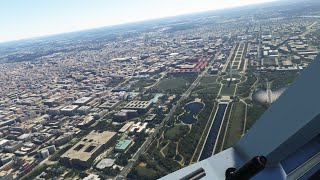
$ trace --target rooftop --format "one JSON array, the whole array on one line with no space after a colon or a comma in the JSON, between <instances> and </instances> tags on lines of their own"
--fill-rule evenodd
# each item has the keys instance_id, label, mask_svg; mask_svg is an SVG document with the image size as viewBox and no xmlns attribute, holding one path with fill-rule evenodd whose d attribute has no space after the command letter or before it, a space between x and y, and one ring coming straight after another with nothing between
<instances>
[{"instance_id":1,"label":"rooftop","mask_svg":"<svg viewBox=\"0 0 320 180\"><path fill-rule=\"evenodd\" d=\"M73 104L83 104L87 103L92 100L92 97L83 97L79 99L74 102Z\"/></svg>"},{"instance_id":2,"label":"rooftop","mask_svg":"<svg viewBox=\"0 0 320 180\"><path fill-rule=\"evenodd\" d=\"M90 133L66 152L66 153L61 156L64 157L72 159L78 159L82 161L87 161L96 150L101 146L109 142L116 134L116 132L105 131L100 133L95 131L93 131Z\"/></svg>"},{"instance_id":3,"label":"rooftop","mask_svg":"<svg viewBox=\"0 0 320 180\"><path fill-rule=\"evenodd\" d=\"M116 150L124 150L131 144L132 140L122 140L118 142L115 147Z\"/></svg>"},{"instance_id":4,"label":"rooftop","mask_svg":"<svg viewBox=\"0 0 320 180\"><path fill-rule=\"evenodd\" d=\"M125 107L124 105L124 108L135 109L144 109L149 107L152 103L149 101L133 101L129 102Z\"/></svg>"}]
</instances>

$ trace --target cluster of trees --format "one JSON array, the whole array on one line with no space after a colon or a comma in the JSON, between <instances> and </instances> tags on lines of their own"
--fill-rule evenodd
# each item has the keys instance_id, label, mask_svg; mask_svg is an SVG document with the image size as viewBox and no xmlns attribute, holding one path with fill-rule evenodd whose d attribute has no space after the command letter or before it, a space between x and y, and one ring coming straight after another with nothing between
<instances>
[{"instance_id":1,"label":"cluster of trees","mask_svg":"<svg viewBox=\"0 0 320 180\"><path fill-rule=\"evenodd\" d=\"M119 154L121 155L116 159L115 164L122 166L126 166L128 163L128 159L130 159L130 155L129 155L125 153L121 153L123 154Z\"/></svg>"},{"instance_id":2,"label":"cluster of trees","mask_svg":"<svg viewBox=\"0 0 320 180\"><path fill-rule=\"evenodd\" d=\"M178 142L183 136L187 134L190 129L188 125L179 125L181 126L176 126L169 128L171 129L166 130L165 134L165 138L169 140L174 142Z\"/></svg>"},{"instance_id":3,"label":"cluster of trees","mask_svg":"<svg viewBox=\"0 0 320 180\"><path fill-rule=\"evenodd\" d=\"M128 175L127 177L129 178L136 179L157 179L164 176L170 172L172 171L168 171L162 167L161 167L160 163L157 162L155 157L151 158L147 155L146 154L142 154L139 159L139 160L136 164L136 168L131 171ZM146 164L146 166L145 168L150 170L154 172L155 173L150 174L144 173L146 174L139 174L139 172L137 169L138 164L140 164L142 162Z\"/></svg>"},{"instance_id":4,"label":"cluster of trees","mask_svg":"<svg viewBox=\"0 0 320 180\"><path fill-rule=\"evenodd\" d=\"M163 157L161 153L159 152L161 151L154 151L151 155L156 162L164 169L165 169L165 171L169 173L177 170L181 168L181 165L177 162L171 158L167 157Z\"/></svg>"},{"instance_id":5,"label":"cluster of trees","mask_svg":"<svg viewBox=\"0 0 320 180\"><path fill-rule=\"evenodd\" d=\"M180 86L182 87L175 87L169 88L171 87L166 87L163 89L162 89L158 87L154 87L147 90L147 92L152 93L158 93L175 94L181 94L185 92L191 84L193 82L194 82L197 77L197 75L193 75L193 74L191 75L167 75L169 76L165 79L174 79L181 78L187 83L185 84L181 84L181 81L177 80L177 83L182 85Z\"/></svg>"},{"instance_id":6,"label":"cluster of trees","mask_svg":"<svg viewBox=\"0 0 320 180\"><path fill-rule=\"evenodd\" d=\"M201 98L205 104L205 106L198 116L198 121L194 124L192 126L191 130L184 138L180 140L179 148L179 152L184 158L187 165L191 160L193 154L201 137L202 134L198 132L202 132L204 130L213 107L214 107L214 102L215 96L211 94L212 95L208 94L209 95L202 95L198 97Z\"/></svg>"},{"instance_id":7,"label":"cluster of trees","mask_svg":"<svg viewBox=\"0 0 320 180\"><path fill-rule=\"evenodd\" d=\"M126 153L119 154L121 155L116 159L115 164L122 166L126 166L128 164L128 160L131 159L132 155L137 152L137 151L141 146L144 143L145 139L145 135L142 135L140 136L135 139L135 143L129 148L131 149L128 149Z\"/></svg>"},{"instance_id":8,"label":"cluster of trees","mask_svg":"<svg viewBox=\"0 0 320 180\"><path fill-rule=\"evenodd\" d=\"M141 79L135 79L136 81L134 84L133 82L130 88L130 90L132 90L136 89L140 90L145 87L153 85L156 81L156 80L148 78L145 78Z\"/></svg>"},{"instance_id":9,"label":"cluster of trees","mask_svg":"<svg viewBox=\"0 0 320 180\"><path fill-rule=\"evenodd\" d=\"M166 155L166 157L171 158L171 159L175 157L176 155L176 144L173 142L169 142L168 146L167 147L168 151Z\"/></svg>"},{"instance_id":10,"label":"cluster of trees","mask_svg":"<svg viewBox=\"0 0 320 180\"><path fill-rule=\"evenodd\" d=\"M104 175L99 175L104 177L101 178L106 179L107 179L107 176L111 176L113 177L119 174L120 172L120 171L119 167L116 167L115 169L111 167L112 168L105 168L103 169L103 173ZM105 174L106 176L104 176Z\"/></svg>"},{"instance_id":11,"label":"cluster of trees","mask_svg":"<svg viewBox=\"0 0 320 180\"><path fill-rule=\"evenodd\" d=\"M259 119L262 114L266 111L267 107L267 105L263 106L255 104L252 105L254 106L248 106L247 119L246 130L247 130L255 123L257 119Z\"/></svg>"},{"instance_id":12,"label":"cluster of trees","mask_svg":"<svg viewBox=\"0 0 320 180\"><path fill-rule=\"evenodd\" d=\"M109 82L107 86L112 87L114 87L123 82L124 82L124 80L121 76L121 79L120 77L118 78L114 78Z\"/></svg>"},{"instance_id":13,"label":"cluster of trees","mask_svg":"<svg viewBox=\"0 0 320 180\"><path fill-rule=\"evenodd\" d=\"M247 80L238 86L237 90L237 94L238 94L244 97L248 97L250 94L250 89L255 82L257 78L252 74L248 74L247 79Z\"/></svg>"},{"instance_id":14,"label":"cluster of trees","mask_svg":"<svg viewBox=\"0 0 320 180\"><path fill-rule=\"evenodd\" d=\"M276 71L278 72L270 72L262 73L261 72L260 77L262 81L267 81L272 82L271 87L272 90L275 90L282 87L285 87L292 83L299 74L297 71L290 71L280 72ZM266 84L266 82L263 83Z\"/></svg>"}]
</instances>

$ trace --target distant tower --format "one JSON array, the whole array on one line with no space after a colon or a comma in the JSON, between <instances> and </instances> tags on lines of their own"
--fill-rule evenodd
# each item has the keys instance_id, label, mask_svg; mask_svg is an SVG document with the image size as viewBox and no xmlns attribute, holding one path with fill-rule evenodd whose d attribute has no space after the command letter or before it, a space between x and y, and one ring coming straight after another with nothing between
<instances>
[{"instance_id":1,"label":"distant tower","mask_svg":"<svg viewBox=\"0 0 320 180\"><path fill-rule=\"evenodd\" d=\"M229 70L229 79L228 86L229 88L232 82L232 64L230 61Z\"/></svg>"},{"instance_id":2,"label":"distant tower","mask_svg":"<svg viewBox=\"0 0 320 180\"><path fill-rule=\"evenodd\" d=\"M229 72L230 78L230 82L232 82L232 63L230 61L230 64L229 69L230 67Z\"/></svg>"}]
</instances>

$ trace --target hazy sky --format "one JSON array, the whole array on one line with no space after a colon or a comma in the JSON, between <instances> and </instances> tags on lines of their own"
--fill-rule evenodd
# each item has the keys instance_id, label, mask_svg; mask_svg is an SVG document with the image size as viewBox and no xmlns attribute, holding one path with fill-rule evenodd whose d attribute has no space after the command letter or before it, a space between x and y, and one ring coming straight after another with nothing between
<instances>
[{"instance_id":1,"label":"hazy sky","mask_svg":"<svg viewBox=\"0 0 320 180\"><path fill-rule=\"evenodd\" d=\"M209 10L220 9L257 3L267 2L272 0L0 0L0 42L19 39L46 35L92 28L111 25L156 18Z\"/></svg>"}]
</instances>

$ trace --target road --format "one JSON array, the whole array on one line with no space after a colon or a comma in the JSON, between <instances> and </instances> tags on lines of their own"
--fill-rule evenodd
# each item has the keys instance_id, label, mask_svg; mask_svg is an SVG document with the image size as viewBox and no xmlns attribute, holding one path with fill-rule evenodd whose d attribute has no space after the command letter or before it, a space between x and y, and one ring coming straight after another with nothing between
<instances>
[{"instance_id":1,"label":"road","mask_svg":"<svg viewBox=\"0 0 320 180\"><path fill-rule=\"evenodd\" d=\"M261 46L262 38L261 40L262 36L261 38L262 32L262 28L260 24L259 28L258 41L259 41L258 50L258 61L261 67L262 65L261 50Z\"/></svg>"},{"instance_id":2,"label":"road","mask_svg":"<svg viewBox=\"0 0 320 180\"><path fill-rule=\"evenodd\" d=\"M314 23L307 27L306 26L306 30L301 36L303 37L311 32L313 30L311 28L317 24L317 22L314 22Z\"/></svg>"},{"instance_id":3,"label":"road","mask_svg":"<svg viewBox=\"0 0 320 180\"><path fill-rule=\"evenodd\" d=\"M230 52L229 56L222 70L222 72L225 72L228 67L228 65L230 61L230 60L233 61L233 60L231 60L233 54L234 54L235 49L238 48L239 45L238 44L234 46Z\"/></svg>"},{"instance_id":4,"label":"road","mask_svg":"<svg viewBox=\"0 0 320 180\"><path fill-rule=\"evenodd\" d=\"M272 95L271 86L271 82L267 82L267 100L270 105L272 102Z\"/></svg>"},{"instance_id":5,"label":"road","mask_svg":"<svg viewBox=\"0 0 320 180\"><path fill-rule=\"evenodd\" d=\"M183 93L183 94L167 115L159 125L160 126L156 127L154 133L150 135L140 148L138 150L129 161L129 163L124 167L120 173L116 178L117 179L122 179L127 176L133 167L135 163L143 152L149 147L153 140L156 136L167 123L169 119L173 116L176 111L176 110L180 105L180 103L184 100L190 95L192 91L197 85L200 81L207 73L212 63L209 64L205 69L190 86L187 90L187 91Z\"/></svg>"}]
</instances>

